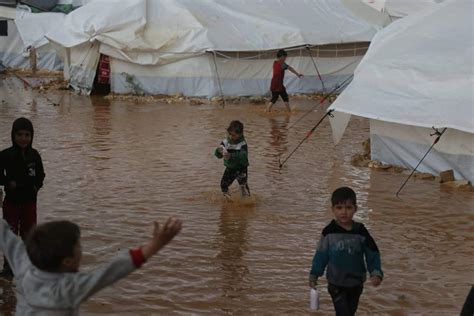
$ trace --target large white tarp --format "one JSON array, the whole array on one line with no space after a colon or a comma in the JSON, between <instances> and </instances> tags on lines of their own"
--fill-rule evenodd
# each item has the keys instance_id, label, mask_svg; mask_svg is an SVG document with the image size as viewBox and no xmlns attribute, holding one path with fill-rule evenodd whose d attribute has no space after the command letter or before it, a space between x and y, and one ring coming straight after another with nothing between
<instances>
[{"instance_id":1,"label":"large white tarp","mask_svg":"<svg viewBox=\"0 0 474 316\"><path fill-rule=\"evenodd\" d=\"M435 140L436 135L430 136L434 132L432 129L374 120L370 120L371 158L389 164L406 167L410 169L414 168L426 153ZM447 129L438 142L418 167L417 171L437 174L446 170L453 170L456 179L467 179L474 183L474 134L452 129Z\"/></svg>"},{"instance_id":2,"label":"large white tarp","mask_svg":"<svg viewBox=\"0 0 474 316\"><path fill-rule=\"evenodd\" d=\"M233 59L217 58L214 66L213 54L205 54L162 65L138 65L117 59L111 59L111 90L117 93L136 93L136 88L147 94L167 94L171 95L179 93L189 96L211 97L222 94L228 96L244 96L263 95L269 92L273 59ZM321 82L309 57L289 57L286 63L304 73L304 77L300 79L292 74L285 76L285 83L288 93L312 93L316 91L322 91ZM361 60L361 55L351 57L324 58L324 62L317 61L319 70L323 77L326 90L328 92L353 73L354 69ZM218 77L215 66L217 65Z\"/></svg>"},{"instance_id":3,"label":"large white tarp","mask_svg":"<svg viewBox=\"0 0 474 316\"><path fill-rule=\"evenodd\" d=\"M26 69L30 68L29 52L27 50L28 45L26 45L22 39L15 23L13 20L7 21L8 27L8 36L0 36L0 62L7 67L18 69ZM37 65L38 69L53 71L59 71L63 69L63 64L58 56L56 50L49 44L40 46L36 51L37 55Z\"/></svg>"},{"instance_id":4,"label":"large white tarp","mask_svg":"<svg viewBox=\"0 0 474 316\"><path fill-rule=\"evenodd\" d=\"M49 32L46 37L64 47L72 47L91 41L98 41L102 44L100 51L114 58L142 65L155 65L164 64L210 51L259 51L298 46L369 41L382 26L370 23L358 16L339 0L290 0L268 1L242 0L131 0L125 1L117 0L99 1L90 2L67 15L61 27Z\"/></svg>"},{"instance_id":5,"label":"large white tarp","mask_svg":"<svg viewBox=\"0 0 474 316\"><path fill-rule=\"evenodd\" d=\"M385 3L384 11L388 13L391 17L404 17L415 13L423 10L431 8L437 5L437 2L441 2L443 0L434 1L436 0L386 0Z\"/></svg>"},{"instance_id":6,"label":"large white tarp","mask_svg":"<svg viewBox=\"0 0 474 316\"><path fill-rule=\"evenodd\" d=\"M48 31L53 30L61 26L65 15L62 13L31 13L19 10L17 10L17 14L15 19L15 23L23 42L26 47L32 46L37 48L49 44L49 42L45 35Z\"/></svg>"},{"instance_id":7,"label":"large white tarp","mask_svg":"<svg viewBox=\"0 0 474 316\"><path fill-rule=\"evenodd\" d=\"M444 0L360 0L365 4L370 6L376 10L380 12L384 12L389 15L391 19L396 19L404 17L426 9L431 8Z\"/></svg>"},{"instance_id":8,"label":"large white tarp","mask_svg":"<svg viewBox=\"0 0 474 316\"><path fill-rule=\"evenodd\" d=\"M335 141L339 140L351 114L370 118L371 158L391 164L414 168L426 153L435 140L433 126L441 130L448 128L439 141L419 166L418 171L434 173L452 169L457 179L467 179L474 182L474 70L473 66L474 42L472 23L473 2L469 0L451 0L436 7L398 20L377 34L372 42L366 55L359 65L355 72L353 81L330 107L336 110L335 118L331 120Z\"/></svg>"},{"instance_id":9,"label":"large white tarp","mask_svg":"<svg viewBox=\"0 0 474 316\"><path fill-rule=\"evenodd\" d=\"M331 108L338 111L379 120L408 125L423 127L447 127L474 134L474 99L473 95L474 71L473 65L474 47L474 38L472 22L473 0L451 0L438 5L433 9L421 12L396 21L378 33L373 40L366 55L355 71L354 80L337 99Z\"/></svg>"}]
</instances>

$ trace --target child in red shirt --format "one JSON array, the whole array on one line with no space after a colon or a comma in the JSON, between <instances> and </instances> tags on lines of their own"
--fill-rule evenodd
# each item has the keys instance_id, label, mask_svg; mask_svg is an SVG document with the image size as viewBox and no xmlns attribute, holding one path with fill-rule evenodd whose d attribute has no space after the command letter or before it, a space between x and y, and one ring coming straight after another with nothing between
<instances>
[{"instance_id":1,"label":"child in red shirt","mask_svg":"<svg viewBox=\"0 0 474 316\"><path fill-rule=\"evenodd\" d=\"M282 49L277 52L277 58L273 64L273 75L270 89L272 93L272 98L267 108L267 112L270 112L272 107L280 95L283 100L285 104L287 111L291 112L289 104L289 98L285 87L283 83L284 79L285 70L289 69L288 70L295 74L299 78L303 77L303 75L299 73L293 68L285 63L287 56L287 52Z\"/></svg>"}]
</instances>

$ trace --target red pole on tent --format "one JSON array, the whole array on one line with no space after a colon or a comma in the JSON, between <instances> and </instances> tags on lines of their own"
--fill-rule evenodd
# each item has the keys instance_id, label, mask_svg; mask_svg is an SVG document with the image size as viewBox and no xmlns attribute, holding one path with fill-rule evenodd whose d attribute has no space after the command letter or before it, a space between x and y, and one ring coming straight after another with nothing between
<instances>
[{"instance_id":1,"label":"red pole on tent","mask_svg":"<svg viewBox=\"0 0 474 316\"><path fill-rule=\"evenodd\" d=\"M291 125L288 128L288 130L295 126L296 124L309 114L314 111L314 110L317 106L321 105L329 98L334 95L338 93L350 83L353 77L353 74L352 74L342 82L334 87L335 88L331 91L320 100L320 102L315 105L309 110L305 113Z\"/></svg>"},{"instance_id":2,"label":"red pole on tent","mask_svg":"<svg viewBox=\"0 0 474 316\"><path fill-rule=\"evenodd\" d=\"M436 144L437 144L441 137L447 129L448 128L444 128L441 132L437 129L433 127L433 128L435 132L432 134L429 135L432 136L437 135L437 136L433 143L425 154L415 167L396 193L397 198L398 196L401 191L417 169L418 167L425 158Z\"/></svg>"},{"instance_id":3,"label":"red pole on tent","mask_svg":"<svg viewBox=\"0 0 474 316\"><path fill-rule=\"evenodd\" d=\"M325 114L311 130L307 132L306 136L300 141L300 142L287 157L288 158L285 158L283 162L280 162L279 160L279 170L280 168L280 171L283 166L290 158L303 143L312 135L315 130L327 116L329 116L333 117L332 112L335 110L329 110L329 111L325 113Z\"/></svg>"}]
</instances>

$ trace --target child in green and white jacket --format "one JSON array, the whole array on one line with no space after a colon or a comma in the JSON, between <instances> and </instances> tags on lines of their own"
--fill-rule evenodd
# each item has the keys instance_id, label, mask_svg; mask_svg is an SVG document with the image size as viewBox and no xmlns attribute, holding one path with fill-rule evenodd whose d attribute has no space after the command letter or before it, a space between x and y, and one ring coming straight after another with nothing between
<instances>
[{"instance_id":1,"label":"child in green and white jacket","mask_svg":"<svg viewBox=\"0 0 474 316\"><path fill-rule=\"evenodd\" d=\"M224 164L226 168L221 180L221 189L225 197L229 200L230 196L228 191L229 187L236 178L241 188L241 196L251 196L247 182L248 178L248 168L249 164L248 159L248 147L244 135L244 125L239 121L236 120L231 122L227 129L228 137L222 141L219 147L215 149L215 156L220 159L224 158Z\"/></svg>"}]
</instances>

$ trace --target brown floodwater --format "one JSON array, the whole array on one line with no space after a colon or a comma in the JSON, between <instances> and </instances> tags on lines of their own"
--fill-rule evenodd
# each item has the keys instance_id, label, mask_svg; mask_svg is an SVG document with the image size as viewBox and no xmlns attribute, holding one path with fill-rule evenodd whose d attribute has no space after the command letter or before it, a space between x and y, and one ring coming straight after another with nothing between
<instances>
[{"instance_id":1,"label":"brown floodwater","mask_svg":"<svg viewBox=\"0 0 474 316\"><path fill-rule=\"evenodd\" d=\"M169 315L309 315L308 275L317 240L322 229L331 219L329 200L332 190L343 185L352 186L358 194L359 209L355 217L366 224L380 248L385 279L378 289L366 283L357 314L396 315L457 315L474 279L474 193L468 192L441 190L438 182L424 180L410 181L397 200L395 193L407 175L352 166L349 158L361 150L361 143L369 137L368 120L353 118L340 144L334 147L329 123L325 121L279 172L278 159L286 157L318 119L318 113L312 113L293 127L288 129L314 102L307 99L291 99L300 109L290 116L279 113L268 115L263 113L264 105L230 104L224 109L215 105L198 105L113 101L98 97L87 97L56 91L48 93L48 98L56 102L61 98L61 106L54 106L37 92L26 91L16 78L0 77L0 146L9 146L11 124L19 115L31 118L35 128L34 146L41 152L47 177L38 199L38 217L41 222L56 219L69 219L82 227L84 259L82 270L86 271L108 260L120 249L143 245L151 233L153 220L163 221L172 214L184 220L184 230L170 245L129 277L100 292L82 305L81 314ZM222 162L213 156L213 150L225 136L225 128L234 118L244 122L249 149L249 184L253 196L249 202L224 203L220 195L220 178L224 170ZM7 315L14 310L13 288L1 280L0 312ZM333 315L332 304L322 279L321 310L317 315ZM282 102L274 107L282 112Z\"/></svg>"}]
</instances>

